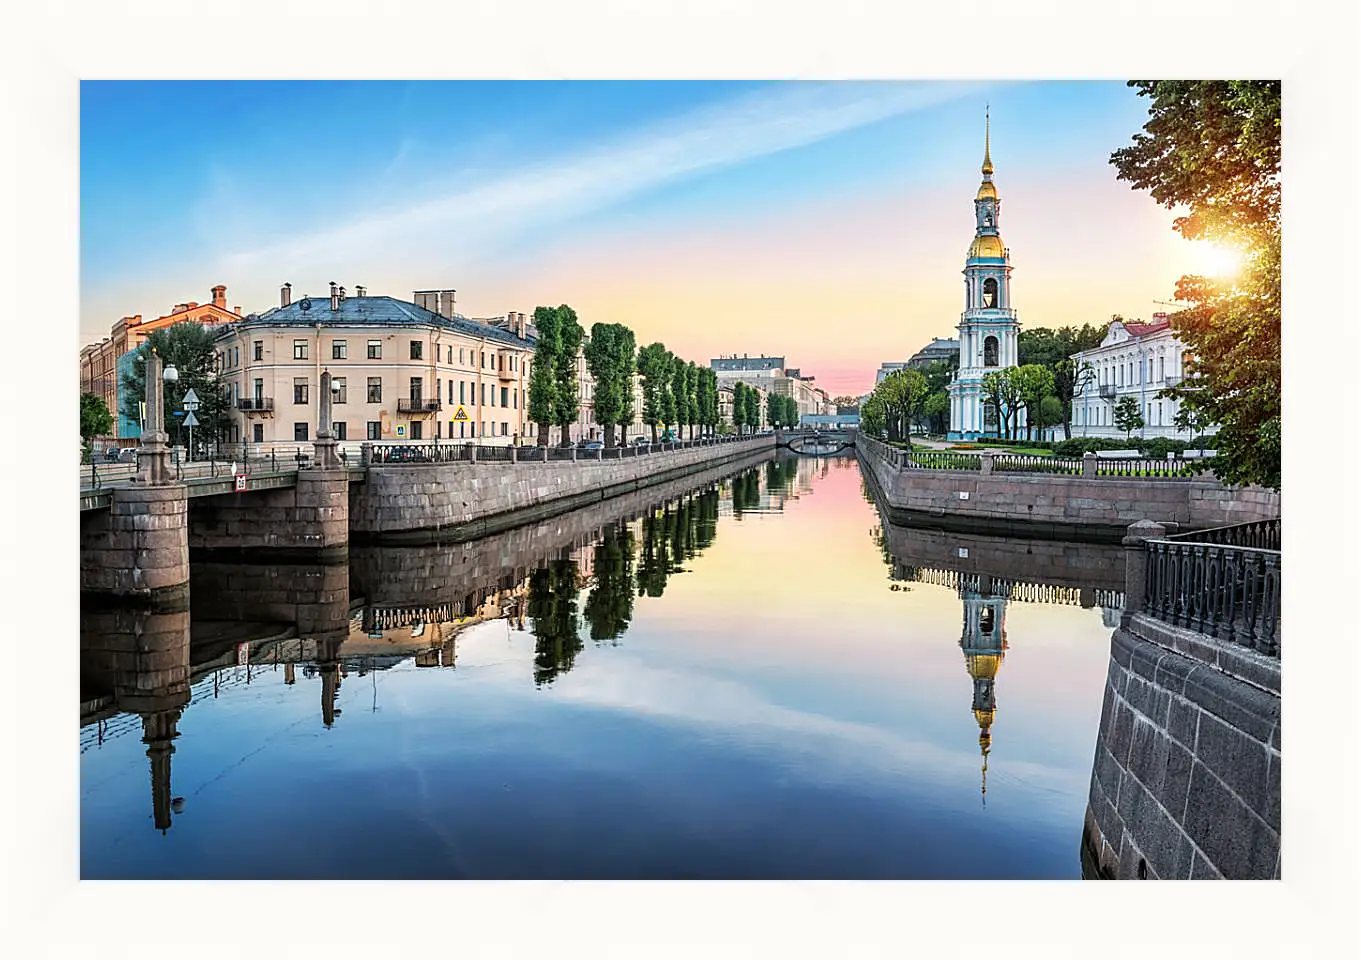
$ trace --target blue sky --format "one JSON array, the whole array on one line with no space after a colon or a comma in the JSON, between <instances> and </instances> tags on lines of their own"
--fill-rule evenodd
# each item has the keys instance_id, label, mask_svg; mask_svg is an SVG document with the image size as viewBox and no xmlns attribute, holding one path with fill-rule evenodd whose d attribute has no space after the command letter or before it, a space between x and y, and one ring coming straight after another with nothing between
<instances>
[{"instance_id":1,"label":"blue sky","mask_svg":"<svg viewBox=\"0 0 1361 960\"><path fill-rule=\"evenodd\" d=\"M991 102L993 157L1003 203L1001 224L1017 270L1012 291L1024 325L1101 322L1114 313L1147 316L1187 267L1168 212L1116 180L1107 160L1146 120L1146 104L1121 82L446 82L86 81L81 84L81 337L88 343L124 314L159 315L223 282L230 304L251 313L271 307L284 280L298 293L323 291L330 280L404 298L415 288L454 286L465 315L486 316L567 301L589 322L622 322L694 360L731 352L780 353L834 389L858 392L883 360L904 359L933 336L951 336L962 305L959 271L973 228L972 197L980 176L984 104ZM827 343L827 330L851 322L857 334Z\"/></svg>"}]
</instances>

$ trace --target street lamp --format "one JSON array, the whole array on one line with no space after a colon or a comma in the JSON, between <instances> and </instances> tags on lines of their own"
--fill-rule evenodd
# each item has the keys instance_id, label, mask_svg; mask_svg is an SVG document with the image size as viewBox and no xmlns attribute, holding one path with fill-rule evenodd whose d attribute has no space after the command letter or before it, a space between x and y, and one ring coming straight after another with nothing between
<instances>
[{"instance_id":1,"label":"street lamp","mask_svg":"<svg viewBox=\"0 0 1361 960\"><path fill-rule=\"evenodd\" d=\"M176 367L171 363L167 363L163 370L162 379L167 387L176 383L179 378L179 373ZM181 428L177 422L177 441L178 441Z\"/></svg>"}]
</instances>

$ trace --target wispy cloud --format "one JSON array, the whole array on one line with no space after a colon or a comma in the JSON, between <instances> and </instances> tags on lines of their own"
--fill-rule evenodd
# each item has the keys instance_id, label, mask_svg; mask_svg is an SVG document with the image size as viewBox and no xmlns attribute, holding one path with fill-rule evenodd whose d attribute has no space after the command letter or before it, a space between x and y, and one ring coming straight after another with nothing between
<instances>
[{"instance_id":1,"label":"wispy cloud","mask_svg":"<svg viewBox=\"0 0 1361 960\"><path fill-rule=\"evenodd\" d=\"M839 133L972 94L987 85L979 82L915 82L907 83L835 83L778 85L649 125L599 146L511 170L502 176L476 183L426 186L434 194L336 220L324 228L233 255L226 264L242 270L267 261L293 263L319 258L342 262L383 249L390 254L440 241L441 249L485 242L493 234L513 233L551 220L600 208L656 186L822 140Z\"/></svg>"}]
</instances>

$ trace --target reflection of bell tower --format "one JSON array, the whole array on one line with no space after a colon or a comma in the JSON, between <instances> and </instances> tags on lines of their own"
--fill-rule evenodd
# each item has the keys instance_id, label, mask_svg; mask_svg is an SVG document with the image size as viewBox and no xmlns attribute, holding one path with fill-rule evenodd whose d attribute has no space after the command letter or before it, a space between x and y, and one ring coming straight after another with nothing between
<instances>
[{"instance_id":1,"label":"reflection of bell tower","mask_svg":"<svg viewBox=\"0 0 1361 960\"><path fill-rule=\"evenodd\" d=\"M961 589L964 611L964 625L960 643L965 655L967 669L973 683L972 711L980 729L979 742L982 759L982 793L985 804L987 761L991 745L991 727L995 714L995 679L1007 649L1005 626L1006 596L993 596L991 578L980 575L978 591Z\"/></svg>"}]
</instances>

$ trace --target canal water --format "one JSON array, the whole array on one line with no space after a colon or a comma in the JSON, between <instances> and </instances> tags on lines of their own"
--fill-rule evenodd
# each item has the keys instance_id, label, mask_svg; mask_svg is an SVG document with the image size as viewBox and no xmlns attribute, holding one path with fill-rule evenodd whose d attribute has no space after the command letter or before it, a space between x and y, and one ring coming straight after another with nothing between
<instances>
[{"instance_id":1,"label":"canal water","mask_svg":"<svg viewBox=\"0 0 1361 960\"><path fill-rule=\"evenodd\" d=\"M81 874L92 878L1080 878L1080 843L1122 567L1117 547L1008 540L885 526L855 459L798 457L718 470L471 544L412 546L353 545L346 565L194 562L188 607L142 610L83 608L80 755Z\"/></svg>"}]
</instances>

